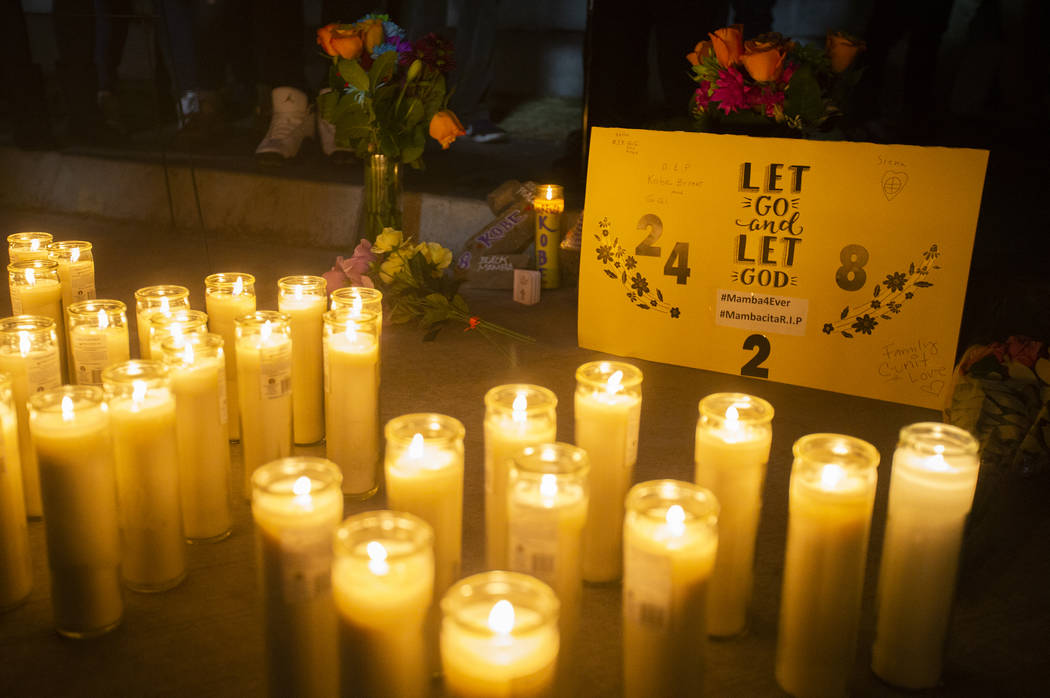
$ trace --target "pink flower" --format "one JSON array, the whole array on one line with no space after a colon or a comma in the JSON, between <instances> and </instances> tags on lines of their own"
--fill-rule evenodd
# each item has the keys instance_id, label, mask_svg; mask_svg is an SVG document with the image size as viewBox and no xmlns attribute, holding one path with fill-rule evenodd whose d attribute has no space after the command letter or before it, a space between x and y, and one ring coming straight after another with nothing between
<instances>
[{"instance_id":1,"label":"pink flower","mask_svg":"<svg viewBox=\"0 0 1050 698\"><path fill-rule=\"evenodd\" d=\"M704 111L709 104L711 103L712 99L710 95L710 83L707 81L700 81L700 86L696 89L694 97L696 106L699 111Z\"/></svg>"},{"instance_id":2,"label":"pink flower","mask_svg":"<svg viewBox=\"0 0 1050 698\"><path fill-rule=\"evenodd\" d=\"M715 100L719 102L719 107L727 114L748 107L747 98L748 89L744 82L744 75L735 67L731 66L719 72L716 88L711 96Z\"/></svg>"},{"instance_id":3,"label":"pink flower","mask_svg":"<svg viewBox=\"0 0 1050 698\"><path fill-rule=\"evenodd\" d=\"M346 286L348 279L341 267L343 261L343 257L339 256L333 266L329 271L322 274L322 276L326 281L326 290L330 292Z\"/></svg>"},{"instance_id":4,"label":"pink flower","mask_svg":"<svg viewBox=\"0 0 1050 698\"><path fill-rule=\"evenodd\" d=\"M348 285L352 286L375 287L367 273L372 263L377 259L377 255L371 251L371 242L364 238L357 246L353 254L349 259L339 256L331 270L322 274L327 283L327 288L329 292Z\"/></svg>"},{"instance_id":5,"label":"pink flower","mask_svg":"<svg viewBox=\"0 0 1050 698\"><path fill-rule=\"evenodd\" d=\"M787 62L778 80L781 84L785 84L789 83L791 78L797 67L796 63Z\"/></svg>"},{"instance_id":6,"label":"pink flower","mask_svg":"<svg viewBox=\"0 0 1050 698\"><path fill-rule=\"evenodd\" d=\"M779 89L772 89L768 87L758 87L749 91L748 96L748 101L751 106L756 108L768 117L774 117L776 114L776 107L782 106L785 99L785 93Z\"/></svg>"},{"instance_id":7,"label":"pink flower","mask_svg":"<svg viewBox=\"0 0 1050 698\"><path fill-rule=\"evenodd\" d=\"M1030 368L1034 367L1035 364L1038 359L1043 348L1043 342L1023 336L1010 336L1006 342L1006 351L1010 358Z\"/></svg>"}]
</instances>

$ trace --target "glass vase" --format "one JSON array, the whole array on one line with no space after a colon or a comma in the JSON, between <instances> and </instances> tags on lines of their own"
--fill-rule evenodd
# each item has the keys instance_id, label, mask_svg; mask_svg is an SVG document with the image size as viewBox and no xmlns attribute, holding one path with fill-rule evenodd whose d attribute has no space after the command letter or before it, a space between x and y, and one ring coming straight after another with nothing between
<instances>
[{"instance_id":1,"label":"glass vase","mask_svg":"<svg viewBox=\"0 0 1050 698\"><path fill-rule=\"evenodd\" d=\"M402 231L401 174L401 162L382 154L371 154L365 162L362 216L359 237L374 242L379 234L387 227Z\"/></svg>"}]
</instances>

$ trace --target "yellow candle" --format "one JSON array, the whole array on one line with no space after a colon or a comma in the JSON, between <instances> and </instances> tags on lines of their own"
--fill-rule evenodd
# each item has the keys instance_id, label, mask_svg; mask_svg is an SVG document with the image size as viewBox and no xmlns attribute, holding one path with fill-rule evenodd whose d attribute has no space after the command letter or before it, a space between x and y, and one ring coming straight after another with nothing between
<instances>
[{"instance_id":1,"label":"yellow candle","mask_svg":"<svg viewBox=\"0 0 1050 698\"><path fill-rule=\"evenodd\" d=\"M209 317L209 330L223 337L225 345L229 430L231 440L240 439L241 427L239 403L236 340L236 318L254 312L256 308L256 299L254 287L255 277L249 274L237 272L213 274L205 278L206 292L206 310Z\"/></svg>"},{"instance_id":2,"label":"yellow candle","mask_svg":"<svg viewBox=\"0 0 1050 698\"><path fill-rule=\"evenodd\" d=\"M558 252L560 245L561 216L565 205L563 187L559 185L546 184L539 186L534 201L536 224L536 239L535 244L537 259L537 268L541 273L541 288L558 288L560 284L559 261Z\"/></svg>"},{"instance_id":3,"label":"yellow candle","mask_svg":"<svg viewBox=\"0 0 1050 698\"><path fill-rule=\"evenodd\" d=\"M230 458L227 428L225 362L222 336L206 333L167 338L162 344L160 353L169 370L176 403L176 430L182 514L185 536L193 543L214 542L226 538L230 533L232 522L230 503Z\"/></svg>"},{"instance_id":4,"label":"yellow candle","mask_svg":"<svg viewBox=\"0 0 1050 698\"><path fill-rule=\"evenodd\" d=\"M112 424L118 498L123 536L122 575L128 588L142 592L157 592L176 587L186 576L186 554L181 515L175 423L175 403L167 370L159 361L135 360L112 366L102 373Z\"/></svg>"},{"instance_id":5,"label":"yellow candle","mask_svg":"<svg viewBox=\"0 0 1050 698\"><path fill-rule=\"evenodd\" d=\"M52 318L31 316L17 316L0 320L0 371L8 374L12 380L13 396L18 423L18 435L19 453L22 470L26 512L30 518L40 518L43 512L37 456L33 447L29 426L28 400L32 395L61 386L61 368L55 322Z\"/></svg>"},{"instance_id":6,"label":"yellow candle","mask_svg":"<svg viewBox=\"0 0 1050 698\"><path fill-rule=\"evenodd\" d=\"M424 640L424 625L432 600L434 576L433 536L431 527L422 519L407 513L388 511L359 513L346 519L337 531L332 575L332 588L340 623L341 675L342 696L360 695L375 698L424 698L429 695L430 676Z\"/></svg>"},{"instance_id":7,"label":"yellow candle","mask_svg":"<svg viewBox=\"0 0 1050 698\"><path fill-rule=\"evenodd\" d=\"M48 248L48 258L58 263L58 271L62 289L62 306L67 312L66 320L68 323L68 310L73 303L95 298L94 264L91 243L83 241L61 241L49 243ZM73 362L71 346L67 356L67 368L70 382L76 382L76 368Z\"/></svg>"},{"instance_id":8,"label":"yellow candle","mask_svg":"<svg viewBox=\"0 0 1050 698\"><path fill-rule=\"evenodd\" d=\"M511 463L508 487L508 545L510 570L531 575L550 585L560 601L559 627L561 642L558 682L564 695L577 694L577 641L582 591L582 532L585 523L588 497L589 460L585 451L569 444L551 443L526 447Z\"/></svg>"},{"instance_id":9,"label":"yellow candle","mask_svg":"<svg viewBox=\"0 0 1050 698\"><path fill-rule=\"evenodd\" d=\"M872 662L873 672L890 684L912 690L934 687L939 680L966 519L972 505L979 469L978 443L969 433L956 427L937 423L919 423L902 428L892 465L887 519L877 593L877 622Z\"/></svg>"},{"instance_id":10,"label":"yellow candle","mask_svg":"<svg viewBox=\"0 0 1050 698\"><path fill-rule=\"evenodd\" d=\"M78 385L102 385L102 372L110 366L128 361L130 357L129 336L125 304L116 300L87 300L74 303L66 309L69 331L70 356L72 360L72 377Z\"/></svg>"},{"instance_id":11,"label":"yellow candle","mask_svg":"<svg viewBox=\"0 0 1050 698\"><path fill-rule=\"evenodd\" d=\"M383 294L377 289L366 287L349 286L334 290L330 296L330 309L349 308L355 316L360 316L363 312L371 313L376 315L377 336L382 346L383 309L382 304ZM381 354L379 365L381 369Z\"/></svg>"},{"instance_id":12,"label":"yellow candle","mask_svg":"<svg viewBox=\"0 0 1050 698\"><path fill-rule=\"evenodd\" d=\"M8 235L9 253L9 263L39 259L49 259L49 254L47 248L53 239L52 234L45 232L21 232Z\"/></svg>"},{"instance_id":13,"label":"yellow candle","mask_svg":"<svg viewBox=\"0 0 1050 698\"><path fill-rule=\"evenodd\" d=\"M856 438L834 434L811 434L796 440L789 489L789 517L776 656L776 679L783 690L795 696L846 696L854 661L871 517L874 500L879 454L871 444Z\"/></svg>"},{"instance_id":14,"label":"yellow candle","mask_svg":"<svg viewBox=\"0 0 1050 698\"><path fill-rule=\"evenodd\" d=\"M92 386L63 386L33 395L30 401L30 427L39 462L51 582L51 596L58 633L71 638L93 637L110 631L119 624L123 613L119 571L121 561L120 534L110 420L100 388Z\"/></svg>"},{"instance_id":15,"label":"yellow candle","mask_svg":"<svg viewBox=\"0 0 1050 698\"><path fill-rule=\"evenodd\" d=\"M707 593L707 630L710 635L724 637L740 634L746 629L752 587L755 539L762 506L762 490L771 443L772 406L761 398L739 393L715 393L700 400L695 440L695 482L713 493L720 503L718 547L718 555Z\"/></svg>"},{"instance_id":16,"label":"yellow candle","mask_svg":"<svg viewBox=\"0 0 1050 698\"><path fill-rule=\"evenodd\" d=\"M252 482L252 510L256 534L257 565L262 604L267 675L270 696L334 696L338 693L339 671L337 623L331 588L333 536L342 518L342 499L339 469L331 462L316 458L288 458L269 463L256 470Z\"/></svg>"},{"instance_id":17,"label":"yellow candle","mask_svg":"<svg viewBox=\"0 0 1050 698\"><path fill-rule=\"evenodd\" d=\"M189 291L185 286L171 285L156 285L140 288L135 292L136 306L136 319L139 356L144 359L152 359L149 330L150 326L150 319L154 313L169 314L175 310L189 308Z\"/></svg>"},{"instance_id":18,"label":"yellow candle","mask_svg":"<svg viewBox=\"0 0 1050 698\"><path fill-rule=\"evenodd\" d=\"M377 471L380 457L378 397L378 343L376 317L368 312L356 317L345 308L324 313L324 383L327 457L342 468L344 493L359 499L370 498L378 489Z\"/></svg>"},{"instance_id":19,"label":"yellow candle","mask_svg":"<svg viewBox=\"0 0 1050 698\"><path fill-rule=\"evenodd\" d=\"M288 317L276 311L259 311L236 318L238 388L241 410L243 455L245 480L245 495L250 497L252 472L258 467L268 462L289 456L292 448L291 356L292 350Z\"/></svg>"},{"instance_id":20,"label":"yellow candle","mask_svg":"<svg viewBox=\"0 0 1050 698\"><path fill-rule=\"evenodd\" d=\"M587 522L584 529L583 562L584 580L591 582L611 582L621 577L622 559L621 536L625 497L630 486L637 454L641 406L642 373L635 365L619 362L596 361L581 365L576 371L575 416L575 444L587 451L591 463L590 498Z\"/></svg>"},{"instance_id":21,"label":"yellow candle","mask_svg":"<svg viewBox=\"0 0 1050 698\"><path fill-rule=\"evenodd\" d=\"M0 436L4 440L0 447L0 529L0 611L16 606L27 598L32 588L32 561L30 555L19 450L17 417L12 399L13 391L10 376L0 372Z\"/></svg>"},{"instance_id":22,"label":"yellow candle","mask_svg":"<svg viewBox=\"0 0 1050 698\"><path fill-rule=\"evenodd\" d=\"M491 569L503 569L508 567L507 536L507 484L510 462L526 446L556 441L556 413L557 399L553 392L541 386L525 384L508 384L492 388L485 395L486 412L484 421L485 453L485 506L487 566Z\"/></svg>"},{"instance_id":23,"label":"yellow candle","mask_svg":"<svg viewBox=\"0 0 1050 698\"><path fill-rule=\"evenodd\" d=\"M706 589L714 567L718 542L718 502L709 491L689 483L672 480L643 482L633 487L627 496L624 532L623 634L624 638L624 693L627 698L658 696L693 696L702 694L704 675Z\"/></svg>"},{"instance_id":24,"label":"yellow candle","mask_svg":"<svg viewBox=\"0 0 1050 698\"><path fill-rule=\"evenodd\" d=\"M559 644L557 625L559 602L551 587L534 578L515 572L491 571L463 579L448 590L441 603L442 621L440 642L446 694L458 698L477 698L497 696L528 698L553 695Z\"/></svg>"},{"instance_id":25,"label":"yellow candle","mask_svg":"<svg viewBox=\"0 0 1050 698\"><path fill-rule=\"evenodd\" d=\"M49 260L32 260L8 265L12 306L14 315L29 315L47 317L54 319L60 357L60 370L64 383L68 378L68 367L66 361L68 347L66 342L65 321L61 304L62 289L58 274L56 262Z\"/></svg>"},{"instance_id":26,"label":"yellow candle","mask_svg":"<svg viewBox=\"0 0 1050 698\"><path fill-rule=\"evenodd\" d=\"M293 395L293 439L296 444L309 444L321 441L325 435L323 379L323 317L326 303L326 280L318 276L290 276L278 279L278 309L290 317L293 352L292 361Z\"/></svg>"},{"instance_id":27,"label":"yellow candle","mask_svg":"<svg viewBox=\"0 0 1050 698\"><path fill-rule=\"evenodd\" d=\"M148 332L151 358L158 361L162 360L161 351L161 345L169 337L173 336L180 337L186 335L208 333L208 316L204 312L187 308L180 308L167 313L155 312L150 315L148 321Z\"/></svg>"}]
</instances>

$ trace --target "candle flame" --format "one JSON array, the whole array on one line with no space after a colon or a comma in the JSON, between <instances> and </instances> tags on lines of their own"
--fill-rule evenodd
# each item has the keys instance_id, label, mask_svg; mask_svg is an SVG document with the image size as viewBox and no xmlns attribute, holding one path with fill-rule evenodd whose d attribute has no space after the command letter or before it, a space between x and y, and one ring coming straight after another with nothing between
<instances>
[{"instance_id":1,"label":"candle flame","mask_svg":"<svg viewBox=\"0 0 1050 698\"><path fill-rule=\"evenodd\" d=\"M541 496L548 498L553 498L557 496L558 490L557 479L555 475L550 473L541 475L540 487L539 488Z\"/></svg>"},{"instance_id":2,"label":"candle flame","mask_svg":"<svg viewBox=\"0 0 1050 698\"><path fill-rule=\"evenodd\" d=\"M38 251L40 247L41 241L35 238L30 240L30 251Z\"/></svg>"},{"instance_id":3,"label":"candle flame","mask_svg":"<svg viewBox=\"0 0 1050 698\"><path fill-rule=\"evenodd\" d=\"M269 339L272 333L272 326L270 321L265 321L260 330L260 337L263 342Z\"/></svg>"},{"instance_id":4,"label":"candle flame","mask_svg":"<svg viewBox=\"0 0 1050 698\"><path fill-rule=\"evenodd\" d=\"M360 316L363 311L363 299L358 290L355 287L353 290L352 313L355 316Z\"/></svg>"},{"instance_id":5,"label":"candle flame","mask_svg":"<svg viewBox=\"0 0 1050 698\"><path fill-rule=\"evenodd\" d=\"M105 329L109 327L109 318L107 314L104 309L99 309L97 316L98 320L98 325L99 329Z\"/></svg>"},{"instance_id":6,"label":"candle flame","mask_svg":"<svg viewBox=\"0 0 1050 698\"><path fill-rule=\"evenodd\" d=\"M190 343L186 343L183 348L183 361L188 364L192 364L194 360L194 356L193 345Z\"/></svg>"},{"instance_id":7,"label":"candle flame","mask_svg":"<svg viewBox=\"0 0 1050 698\"><path fill-rule=\"evenodd\" d=\"M29 268L25 270L25 276L27 284L31 286L35 284L35 272L33 268Z\"/></svg>"},{"instance_id":8,"label":"candle flame","mask_svg":"<svg viewBox=\"0 0 1050 698\"><path fill-rule=\"evenodd\" d=\"M553 194L554 190L552 186L547 186L545 192L545 196L548 201L552 200L553 198Z\"/></svg>"},{"instance_id":9,"label":"candle flame","mask_svg":"<svg viewBox=\"0 0 1050 698\"><path fill-rule=\"evenodd\" d=\"M356 323L352 322L348 322L344 333L347 341L352 343L356 341L357 335L357 327Z\"/></svg>"},{"instance_id":10,"label":"candle flame","mask_svg":"<svg viewBox=\"0 0 1050 698\"><path fill-rule=\"evenodd\" d=\"M669 507L665 515L665 519L668 527L671 533L676 536L680 536L684 534L685 530L684 524L686 517L684 509L679 504L675 504Z\"/></svg>"},{"instance_id":11,"label":"candle flame","mask_svg":"<svg viewBox=\"0 0 1050 698\"><path fill-rule=\"evenodd\" d=\"M31 340L28 332L22 331L19 334L19 348L20 354L24 357L31 351Z\"/></svg>"},{"instance_id":12,"label":"candle flame","mask_svg":"<svg viewBox=\"0 0 1050 698\"><path fill-rule=\"evenodd\" d=\"M424 439L422 433L415 433L408 448L408 457L414 459L422 459L424 452Z\"/></svg>"},{"instance_id":13,"label":"candle flame","mask_svg":"<svg viewBox=\"0 0 1050 698\"><path fill-rule=\"evenodd\" d=\"M612 393L616 393L622 390L623 371L617 369L609 378L606 385L607 392Z\"/></svg>"},{"instance_id":14,"label":"candle flame","mask_svg":"<svg viewBox=\"0 0 1050 698\"><path fill-rule=\"evenodd\" d=\"M292 489L293 493L297 496L309 495L311 488L311 482L310 478L304 475L297 478L293 484Z\"/></svg>"},{"instance_id":15,"label":"candle flame","mask_svg":"<svg viewBox=\"0 0 1050 698\"><path fill-rule=\"evenodd\" d=\"M494 604L488 617L488 627L495 633L504 635L508 634L513 630L515 623L515 614L513 606L509 601L504 599L499 601Z\"/></svg>"},{"instance_id":16,"label":"candle flame","mask_svg":"<svg viewBox=\"0 0 1050 698\"><path fill-rule=\"evenodd\" d=\"M166 297L162 297L160 300L160 308L159 312L166 316L170 315L170 308L169 299Z\"/></svg>"},{"instance_id":17,"label":"candle flame","mask_svg":"<svg viewBox=\"0 0 1050 698\"><path fill-rule=\"evenodd\" d=\"M293 287L294 293L294 298L297 300L301 300L303 297L303 289L301 285L296 285Z\"/></svg>"},{"instance_id":18,"label":"candle flame","mask_svg":"<svg viewBox=\"0 0 1050 698\"><path fill-rule=\"evenodd\" d=\"M386 562L388 555L386 548L379 541L370 541L366 546L366 551L370 559L368 565L370 570L379 577L389 573L389 563Z\"/></svg>"},{"instance_id":19,"label":"candle flame","mask_svg":"<svg viewBox=\"0 0 1050 698\"><path fill-rule=\"evenodd\" d=\"M727 426L734 426L738 423L739 415L736 404L729 406L726 411L725 415Z\"/></svg>"},{"instance_id":20,"label":"candle flame","mask_svg":"<svg viewBox=\"0 0 1050 698\"><path fill-rule=\"evenodd\" d=\"M821 473L820 483L822 488L828 490L833 490L838 489L845 479L847 474L844 468L836 464L828 464L823 466Z\"/></svg>"},{"instance_id":21,"label":"candle flame","mask_svg":"<svg viewBox=\"0 0 1050 698\"><path fill-rule=\"evenodd\" d=\"M72 421L74 417L74 404L72 398L69 395L63 396L61 404L62 416L63 421Z\"/></svg>"},{"instance_id":22,"label":"candle flame","mask_svg":"<svg viewBox=\"0 0 1050 698\"><path fill-rule=\"evenodd\" d=\"M234 281L232 287L232 291L233 295L241 295L244 290L244 283L242 277L237 277Z\"/></svg>"},{"instance_id":23,"label":"candle flame","mask_svg":"<svg viewBox=\"0 0 1050 698\"><path fill-rule=\"evenodd\" d=\"M133 383L132 402L134 407L141 406L145 398L148 387L147 381L139 380L135 380Z\"/></svg>"},{"instance_id":24,"label":"candle flame","mask_svg":"<svg viewBox=\"0 0 1050 698\"><path fill-rule=\"evenodd\" d=\"M80 247L73 247L70 254L70 262L75 263L79 260L81 252Z\"/></svg>"},{"instance_id":25,"label":"candle flame","mask_svg":"<svg viewBox=\"0 0 1050 698\"><path fill-rule=\"evenodd\" d=\"M515 422L525 422L527 418L527 399L525 390L521 390L516 393L516 396L512 404L512 420Z\"/></svg>"}]
</instances>

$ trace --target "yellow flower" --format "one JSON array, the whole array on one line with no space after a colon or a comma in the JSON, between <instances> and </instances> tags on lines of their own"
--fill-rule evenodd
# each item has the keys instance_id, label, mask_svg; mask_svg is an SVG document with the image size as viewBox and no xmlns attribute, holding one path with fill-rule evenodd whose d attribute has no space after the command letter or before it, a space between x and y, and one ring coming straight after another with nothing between
<instances>
[{"instance_id":1,"label":"yellow flower","mask_svg":"<svg viewBox=\"0 0 1050 698\"><path fill-rule=\"evenodd\" d=\"M372 246L372 251L379 254L389 252L398 248L403 244L403 232L391 228L384 228Z\"/></svg>"},{"instance_id":2,"label":"yellow flower","mask_svg":"<svg viewBox=\"0 0 1050 698\"><path fill-rule=\"evenodd\" d=\"M416 251L421 252L426 261L435 265L436 269L439 271L443 270L451 264L452 258L452 254L450 250L435 242L423 242L418 245Z\"/></svg>"},{"instance_id":3,"label":"yellow flower","mask_svg":"<svg viewBox=\"0 0 1050 698\"><path fill-rule=\"evenodd\" d=\"M391 283L394 276L405 266L405 261L400 254L393 254L381 263L379 272L380 278L384 283Z\"/></svg>"}]
</instances>

